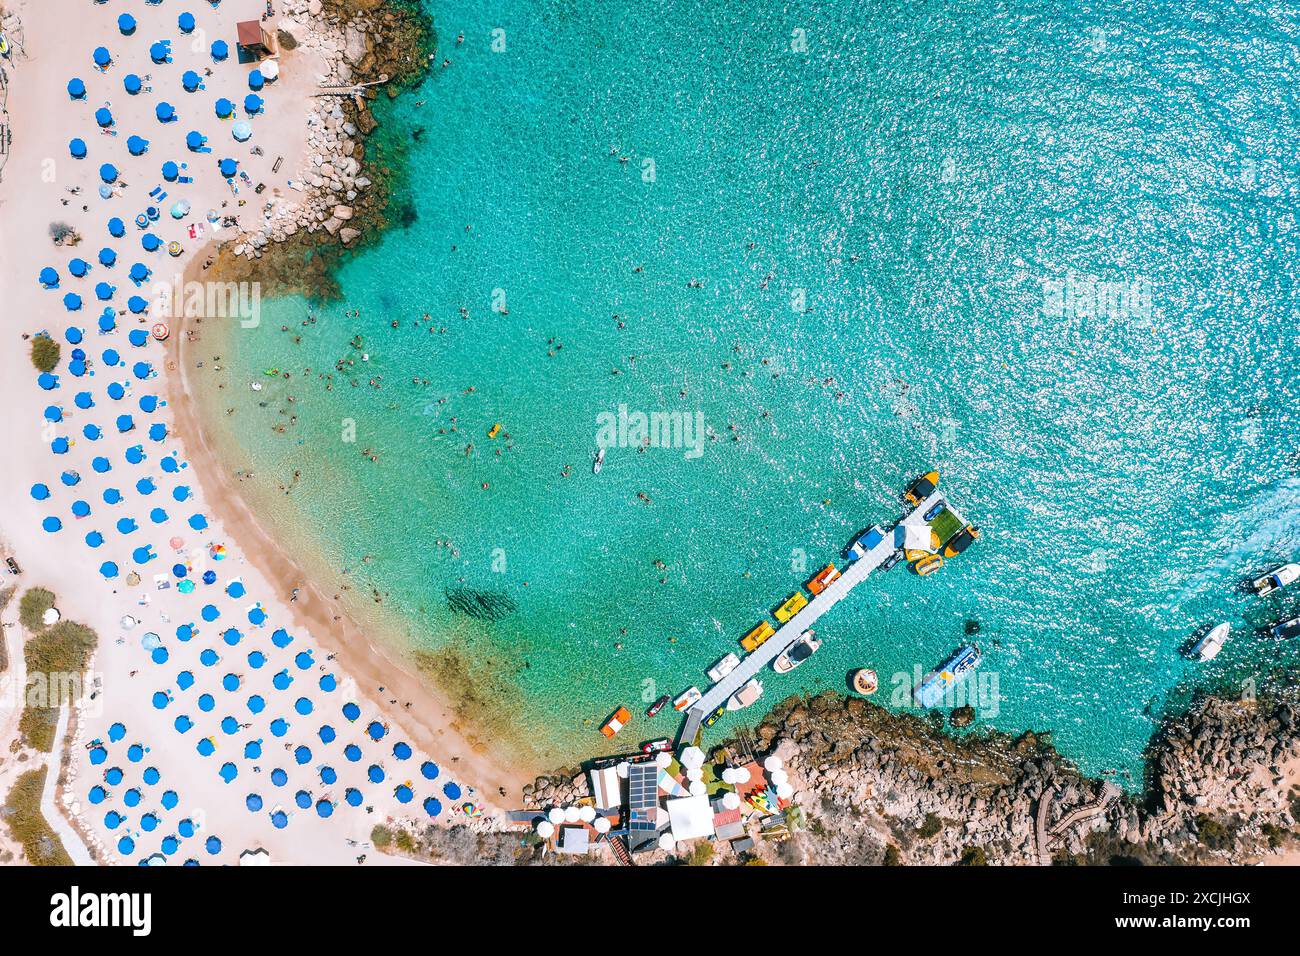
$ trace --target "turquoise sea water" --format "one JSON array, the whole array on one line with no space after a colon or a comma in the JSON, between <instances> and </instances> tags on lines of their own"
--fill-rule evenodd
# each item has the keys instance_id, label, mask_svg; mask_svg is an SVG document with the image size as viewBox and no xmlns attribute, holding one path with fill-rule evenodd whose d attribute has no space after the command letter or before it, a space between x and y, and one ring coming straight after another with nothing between
<instances>
[{"instance_id":1,"label":"turquoise sea water","mask_svg":"<svg viewBox=\"0 0 1300 956\"><path fill-rule=\"evenodd\" d=\"M443 59L423 88L384 108L381 138L408 148L413 180L406 225L343 269L346 302L312 310L300 299L272 302L258 331L236 333L226 348L225 436L266 487L300 469L299 486L272 511L408 620L411 645L465 649L476 693L541 762L561 763L602 750L595 726L620 703L637 713L630 742L673 734L676 714L642 718L645 699L682 690L867 524L899 517L898 488L931 465L984 537L936 576L877 575L820 623L823 651L790 677L766 676L764 705L797 691L843 686L852 667L876 667L888 696L892 675L932 666L963 641L971 620L1002 699L983 726L1054 731L1058 747L1088 770L1137 770L1159 712L1194 688L1294 665L1297 652L1251 630L1297 608L1295 595L1264 603L1233 592L1248 572L1300 556L1300 423L1294 266L1300 121L1294 83L1300 20L1258 4L726 2L575 4L431 2ZM600 413L699 412L715 436L695 458L680 448L611 448L600 476L590 474ZM492 625L452 615L443 591L459 585L509 593L518 610ZM1231 619L1234 638L1213 665L1188 664L1177 651L1195 629ZM327 391L320 376L342 357L358 362ZM268 365L295 371L290 382L262 376Z\"/></svg>"}]
</instances>

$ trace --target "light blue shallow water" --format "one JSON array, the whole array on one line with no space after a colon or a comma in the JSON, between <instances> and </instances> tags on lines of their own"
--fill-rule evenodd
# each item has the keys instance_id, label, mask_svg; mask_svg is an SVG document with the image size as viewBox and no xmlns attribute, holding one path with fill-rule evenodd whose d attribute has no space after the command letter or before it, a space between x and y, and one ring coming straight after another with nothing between
<instances>
[{"instance_id":1,"label":"light blue shallow water","mask_svg":"<svg viewBox=\"0 0 1300 956\"><path fill-rule=\"evenodd\" d=\"M867 523L898 518L897 489L933 463L954 500L985 531L977 547L927 580L898 569L863 586L820 625L824 650L792 676L765 678L767 704L795 691L844 686L849 669L868 665L889 676L938 663L974 620L1002 699L983 726L1053 730L1058 746L1087 770L1136 769L1160 709L1193 687L1293 665L1297 653L1251 631L1297 607L1296 596L1260 603L1232 592L1243 575L1300 553L1296 305L1297 19L1290 13L1218 0L1193 4L685 3L463 3L430 3L449 65L386 110L382 139L409 152L414 220L343 270L346 303L313 311L299 299L272 303L259 330L235 334L225 358L231 384L219 401L241 407L228 432L266 484L301 469L300 486L276 513L316 537L328 560L389 595L418 646L463 645L476 661L477 688L548 763L600 751L595 725L621 702L635 710L635 739L672 735L671 714L645 721L638 701L680 691ZM716 437L696 459L677 449L611 449L600 476L589 473L599 415L624 403L632 410L700 412ZM459 583L511 594L517 613L488 627L451 616L442 592ZM1224 618L1236 624L1230 646L1213 666L1187 664L1176 651L1194 630ZM321 379L360 332L369 358L326 389ZM1147 297L1087 307L1098 287L1141 287ZM290 383L261 376L267 365L296 371ZM356 421L356 444L339 442L343 420Z\"/></svg>"}]
</instances>

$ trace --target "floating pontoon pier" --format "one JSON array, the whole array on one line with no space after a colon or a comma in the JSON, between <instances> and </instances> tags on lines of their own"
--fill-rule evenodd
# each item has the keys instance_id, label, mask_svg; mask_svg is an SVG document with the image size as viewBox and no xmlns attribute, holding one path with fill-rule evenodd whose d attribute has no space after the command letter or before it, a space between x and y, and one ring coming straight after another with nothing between
<instances>
[{"instance_id":1,"label":"floating pontoon pier","mask_svg":"<svg viewBox=\"0 0 1300 956\"><path fill-rule=\"evenodd\" d=\"M679 747L692 743L707 718L726 703L733 694L749 681L757 676L870 574L903 548L908 527L919 528L929 524L924 517L940 504L950 517L947 522L956 520L958 529L966 527L967 523L948 501L942 492L935 490L923 500L872 548L842 569L842 573L780 627L774 635L742 659L739 665L710 687L697 702L688 709L678 739Z\"/></svg>"}]
</instances>

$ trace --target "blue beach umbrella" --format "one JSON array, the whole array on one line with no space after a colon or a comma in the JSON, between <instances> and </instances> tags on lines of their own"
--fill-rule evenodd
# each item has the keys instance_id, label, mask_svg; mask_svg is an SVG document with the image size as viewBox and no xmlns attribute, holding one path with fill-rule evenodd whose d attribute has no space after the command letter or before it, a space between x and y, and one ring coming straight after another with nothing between
<instances>
[{"instance_id":1,"label":"blue beach umbrella","mask_svg":"<svg viewBox=\"0 0 1300 956\"><path fill-rule=\"evenodd\" d=\"M198 90L202 87L202 79L199 74L191 70L186 70L182 77L182 83L183 89L187 92L192 93Z\"/></svg>"},{"instance_id":2,"label":"blue beach umbrella","mask_svg":"<svg viewBox=\"0 0 1300 956\"><path fill-rule=\"evenodd\" d=\"M168 123L176 121L177 118L175 110L171 104L164 101L156 105L155 112L156 118L161 123Z\"/></svg>"},{"instance_id":3,"label":"blue beach umbrella","mask_svg":"<svg viewBox=\"0 0 1300 956\"><path fill-rule=\"evenodd\" d=\"M164 179L168 182L175 182L179 176L179 166L174 162L168 161L163 164L161 172Z\"/></svg>"},{"instance_id":4,"label":"blue beach umbrella","mask_svg":"<svg viewBox=\"0 0 1300 956\"><path fill-rule=\"evenodd\" d=\"M263 111L264 105L264 100L258 96L251 93L245 96L243 103L245 112L250 116L259 114Z\"/></svg>"},{"instance_id":5,"label":"blue beach umbrella","mask_svg":"<svg viewBox=\"0 0 1300 956\"><path fill-rule=\"evenodd\" d=\"M70 155L76 159L84 159L87 155L87 147L85 141L79 138L73 138L69 144Z\"/></svg>"},{"instance_id":6,"label":"blue beach umbrella","mask_svg":"<svg viewBox=\"0 0 1300 956\"><path fill-rule=\"evenodd\" d=\"M399 742L393 746L393 754L396 759L401 760L408 760L412 755L412 749L406 742Z\"/></svg>"},{"instance_id":7,"label":"blue beach umbrella","mask_svg":"<svg viewBox=\"0 0 1300 956\"><path fill-rule=\"evenodd\" d=\"M226 98L222 97L217 100L214 107L216 116L221 119L225 119L231 116L234 110L234 106L233 102Z\"/></svg>"},{"instance_id":8,"label":"blue beach umbrella","mask_svg":"<svg viewBox=\"0 0 1300 956\"><path fill-rule=\"evenodd\" d=\"M188 34L193 32L196 25L194 15L188 12L182 12L178 18L178 28L182 34Z\"/></svg>"},{"instance_id":9,"label":"blue beach umbrella","mask_svg":"<svg viewBox=\"0 0 1300 956\"><path fill-rule=\"evenodd\" d=\"M260 811L263 805L262 799L260 795L253 793L247 795L245 803L248 810L253 812Z\"/></svg>"},{"instance_id":10,"label":"blue beach umbrella","mask_svg":"<svg viewBox=\"0 0 1300 956\"><path fill-rule=\"evenodd\" d=\"M99 172L101 179L104 183L112 183L117 180L119 174L117 169L112 163L106 163L100 166Z\"/></svg>"},{"instance_id":11,"label":"blue beach umbrella","mask_svg":"<svg viewBox=\"0 0 1300 956\"><path fill-rule=\"evenodd\" d=\"M115 238L122 238L125 234L125 224L122 219L116 217L108 219L107 227L111 236Z\"/></svg>"},{"instance_id":12,"label":"blue beach umbrella","mask_svg":"<svg viewBox=\"0 0 1300 956\"><path fill-rule=\"evenodd\" d=\"M367 732L371 739L377 741L382 739L388 731L380 721L372 721L367 728Z\"/></svg>"},{"instance_id":13,"label":"blue beach umbrella","mask_svg":"<svg viewBox=\"0 0 1300 956\"><path fill-rule=\"evenodd\" d=\"M273 785L277 787L282 787L288 782L288 774L281 768L275 768L271 774L271 780Z\"/></svg>"},{"instance_id":14,"label":"blue beach umbrella","mask_svg":"<svg viewBox=\"0 0 1300 956\"><path fill-rule=\"evenodd\" d=\"M46 289L53 289L58 287L60 281L58 271L51 267L47 266L40 271L38 279L40 284Z\"/></svg>"},{"instance_id":15,"label":"blue beach umbrella","mask_svg":"<svg viewBox=\"0 0 1300 956\"><path fill-rule=\"evenodd\" d=\"M100 46L93 51L92 57L94 64L102 69L107 68L112 62L111 55L106 47Z\"/></svg>"},{"instance_id":16,"label":"blue beach umbrella","mask_svg":"<svg viewBox=\"0 0 1300 956\"><path fill-rule=\"evenodd\" d=\"M238 168L237 161L227 158L219 161L219 171L222 176L229 179L235 176Z\"/></svg>"},{"instance_id":17,"label":"blue beach umbrella","mask_svg":"<svg viewBox=\"0 0 1300 956\"><path fill-rule=\"evenodd\" d=\"M96 298L101 301L107 301L111 300L116 290L112 285L106 282L101 282L96 284L95 289Z\"/></svg>"},{"instance_id":18,"label":"blue beach umbrella","mask_svg":"<svg viewBox=\"0 0 1300 956\"><path fill-rule=\"evenodd\" d=\"M162 40L152 44L149 51L151 60L156 64L171 63L171 50L170 41Z\"/></svg>"},{"instance_id":19,"label":"blue beach umbrella","mask_svg":"<svg viewBox=\"0 0 1300 956\"><path fill-rule=\"evenodd\" d=\"M54 516L49 516L43 519L42 526L47 533L55 533L62 529L62 524L60 519Z\"/></svg>"},{"instance_id":20,"label":"blue beach umbrella","mask_svg":"<svg viewBox=\"0 0 1300 956\"><path fill-rule=\"evenodd\" d=\"M49 499L50 493L48 486L42 483L36 483L31 488L30 492L33 499L39 501Z\"/></svg>"},{"instance_id":21,"label":"blue beach umbrella","mask_svg":"<svg viewBox=\"0 0 1300 956\"><path fill-rule=\"evenodd\" d=\"M149 146L149 142L141 137L137 136L130 136L127 142L128 152L133 156L139 156L148 151Z\"/></svg>"},{"instance_id":22,"label":"blue beach umbrella","mask_svg":"<svg viewBox=\"0 0 1300 956\"><path fill-rule=\"evenodd\" d=\"M142 90L142 81L138 75L132 73L126 75L123 80L123 85L126 92L130 95L136 95Z\"/></svg>"},{"instance_id":23,"label":"blue beach umbrella","mask_svg":"<svg viewBox=\"0 0 1300 956\"><path fill-rule=\"evenodd\" d=\"M69 263L69 270L74 277L81 278L85 276L88 272L90 267L86 261L80 258L73 258Z\"/></svg>"},{"instance_id":24,"label":"blue beach umbrella","mask_svg":"<svg viewBox=\"0 0 1300 956\"><path fill-rule=\"evenodd\" d=\"M67 91L70 98L74 100L84 99L86 95L86 87L84 81L79 78L72 78L67 85Z\"/></svg>"},{"instance_id":25,"label":"blue beach umbrella","mask_svg":"<svg viewBox=\"0 0 1300 956\"><path fill-rule=\"evenodd\" d=\"M159 237L152 233L146 232L141 239L141 244L145 251L150 252L156 251L162 246L162 242Z\"/></svg>"},{"instance_id":26,"label":"blue beach umbrella","mask_svg":"<svg viewBox=\"0 0 1300 956\"><path fill-rule=\"evenodd\" d=\"M395 795L399 802L405 804L412 801L414 794L410 787L405 784L401 784L394 791Z\"/></svg>"},{"instance_id":27,"label":"blue beach umbrella","mask_svg":"<svg viewBox=\"0 0 1300 956\"><path fill-rule=\"evenodd\" d=\"M360 714L360 708L355 702L349 702L343 705L342 711L343 715L348 721L352 722L359 718Z\"/></svg>"},{"instance_id":28,"label":"blue beach umbrella","mask_svg":"<svg viewBox=\"0 0 1300 956\"><path fill-rule=\"evenodd\" d=\"M351 762L358 762L362 756L362 752L359 746L355 744L348 744L344 749L344 757Z\"/></svg>"},{"instance_id":29,"label":"blue beach umbrella","mask_svg":"<svg viewBox=\"0 0 1300 956\"><path fill-rule=\"evenodd\" d=\"M385 778L385 773L382 767L377 764L373 764L368 767L367 774L369 780L374 783L381 783Z\"/></svg>"},{"instance_id":30,"label":"blue beach umbrella","mask_svg":"<svg viewBox=\"0 0 1300 956\"><path fill-rule=\"evenodd\" d=\"M327 818L331 816L334 809L333 804L323 798L316 803L316 813L322 818Z\"/></svg>"},{"instance_id":31,"label":"blue beach umbrella","mask_svg":"<svg viewBox=\"0 0 1300 956\"><path fill-rule=\"evenodd\" d=\"M114 125L114 120L111 112L107 107L102 107L96 110L95 116L96 122L101 128L107 128Z\"/></svg>"},{"instance_id":32,"label":"blue beach umbrella","mask_svg":"<svg viewBox=\"0 0 1300 956\"><path fill-rule=\"evenodd\" d=\"M47 421L56 423L62 421L63 416L62 411L57 405L51 405L46 407L44 413L44 417Z\"/></svg>"},{"instance_id":33,"label":"blue beach umbrella","mask_svg":"<svg viewBox=\"0 0 1300 956\"><path fill-rule=\"evenodd\" d=\"M356 807L361 805L363 801L363 796L361 792L355 788L350 787L345 790L344 799L351 807Z\"/></svg>"},{"instance_id":34,"label":"blue beach umbrella","mask_svg":"<svg viewBox=\"0 0 1300 956\"><path fill-rule=\"evenodd\" d=\"M259 69L253 69L248 76L248 85L250 90L255 91L259 91L265 86L265 78Z\"/></svg>"},{"instance_id":35,"label":"blue beach umbrella","mask_svg":"<svg viewBox=\"0 0 1300 956\"><path fill-rule=\"evenodd\" d=\"M129 297L127 305L130 312L137 315L143 313L147 310L149 304L148 300L140 296L136 295Z\"/></svg>"},{"instance_id":36,"label":"blue beach umbrella","mask_svg":"<svg viewBox=\"0 0 1300 956\"><path fill-rule=\"evenodd\" d=\"M101 265L107 267L111 267L116 264L117 256L115 251L109 247L103 247L98 254L98 260Z\"/></svg>"},{"instance_id":37,"label":"blue beach umbrella","mask_svg":"<svg viewBox=\"0 0 1300 956\"><path fill-rule=\"evenodd\" d=\"M226 60L229 54L229 47L226 41L222 40L215 40L210 47L210 55L214 61L219 62Z\"/></svg>"},{"instance_id":38,"label":"blue beach umbrella","mask_svg":"<svg viewBox=\"0 0 1300 956\"><path fill-rule=\"evenodd\" d=\"M64 306L69 311L78 311L82 306L82 299L77 293L66 293L63 299Z\"/></svg>"},{"instance_id":39,"label":"blue beach umbrella","mask_svg":"<svg viewBox=\"0 0 1300 956\"><path fill-rule=\"evenodd\" d=\"M421 772L424 777L429 780L433 780L438 777L440 770L436 763L429 761L425 761L421 766Z\"/></svg>"},{"instance_id":40,"label":"blue beach umbrella","mask_svg":"<svg viewBox=\"0 0 1300 956\"><path fill-rule=\"evenodd\" d=\"M439 800L433 797L429 797L423 803L423 807L428 816L432 817L436 817L442 812L442 806Z\"/></svg>"},{"instance_id":41,"label":"blue beach umbrella","mask_svg":"<svg viewBox=\"0 0 1300 956\"><path fill-rule=\"evenodd\" d=\"M135 18L131 15L127 13L123 13L117 18L118 29L123 35L128 36L135 32L137 25Z\"/></svg>"},{"instance_id":42,"label":"blue beach umbrella","mask_svg":"<svg viewBox=\"0 0 1300 956\"><path fill-rule=\"evenodd\" d=\"M277 810L271 814L271 822L276 829L282 829L286 827L288 822L286 814L281 810Z\"/></svg>"},{"instance_id":43,"label":"blue beach umbrella","mask_svg":"<svg viewBox=\"0 0 1300 956\"><path fill-rule=\"evenodd\" d=\"M443 787L443 792L449 799L454 800L460 799L462 792L461 788L455 782L447 782Z\"/></svg>"}]
</instances>

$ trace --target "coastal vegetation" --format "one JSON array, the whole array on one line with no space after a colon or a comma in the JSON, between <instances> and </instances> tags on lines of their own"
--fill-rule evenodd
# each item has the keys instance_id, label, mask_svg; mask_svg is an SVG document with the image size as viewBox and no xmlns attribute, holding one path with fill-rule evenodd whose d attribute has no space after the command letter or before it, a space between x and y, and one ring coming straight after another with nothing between
<instances>
[{"instance_id":1,"label":"coastal vegetation","mask_svg":"<svg viewBox=\"0 0 1300 956\"><path fill-rule=\"evenodd\" d=\"M47 589L39 587L34 587L27 590L20 599L19 610L19 622L25 630L32 634L38 633L46 626L43 619L44 613L55 605L55 595Z\"/></svg>"},{"instance_id":2,"label":"coastal vegetation","mask_svg":"<svg viewBox=\"0 0 1300 956\"><path fill-rule=\"evenodd\" d=\"M0 613L2 613L8 606L16 590L14 586L8 586L10 587L0 588ZM4 672L8 666L7 642L0 635L0 672Z\"/></svg>"},{"instance_id":3,"label":"coastal vegetation","mask_svg":"<svg viewBox=\"0 0 1300 956\"><path fill-rule=\"evenodd\" d=\"M51 372L57 367L61 353L61 346L46 333L34 335L31 341L30 356L32 363L38 371L45 373Z\"/></svg>"},{"instance_id":4,"label":"coastal vegetation","mask_svg":"<svg viewBox=\"0 0 1300 956\"><path fill-rule=\"evenodd\" d=\"M27 674L24 707L19 719L20 736L26 745L43 752L50 752L55 744L54 736L61 704L72 700L81 693L83 676L90 657L98 643L97 634L87 626L65 619L45 627L41 619L45 610L55 605L55 594L43 588L33 588L26 592L20 602L20 617L31 635L24 645ZM35 620L36 627L29 625L29 620Z\"/></svg>"},{"instance_id":5,"label":"coastal vegetation","mask_svg":"<svg viewBox=\"0 0 1300 956\"><path fill-rule=\"evenodd\" d=\"M41 813L40 803L47 772L47 768L42 767L28 771L17 777L0 812L14 838L21 846L28 863L39 866L72 866L73 862L60 840Z\"/></svg>"}]
</instances>

